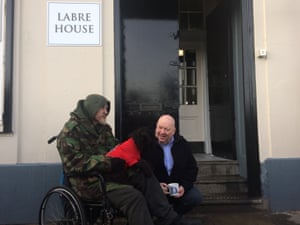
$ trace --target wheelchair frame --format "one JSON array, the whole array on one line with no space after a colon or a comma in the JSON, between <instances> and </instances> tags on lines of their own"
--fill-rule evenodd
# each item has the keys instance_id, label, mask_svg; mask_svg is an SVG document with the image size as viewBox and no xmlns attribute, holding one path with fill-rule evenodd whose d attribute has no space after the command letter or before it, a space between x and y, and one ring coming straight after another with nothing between
<instances>
[{"instance_id":1,"label":"wheelchair frame","mask_svg":"<svg viewBox=\"0 0 300 225\"><path fill-rule=\"evenodd\" d=\"M103 192L103 198L99 201L84 201L67 185L59 185L52 188L48 191L42 201L39 212L39 224L42 225L86 225L112 225L116 214L117 214L117 210L113 208L108 199L106 193L105 187L105 183L103 178L99 173L97 175L100 181L101 189ZM67 177L74 176L86 176L86 174L72 174Z\"/></svg>"}]
</instances>

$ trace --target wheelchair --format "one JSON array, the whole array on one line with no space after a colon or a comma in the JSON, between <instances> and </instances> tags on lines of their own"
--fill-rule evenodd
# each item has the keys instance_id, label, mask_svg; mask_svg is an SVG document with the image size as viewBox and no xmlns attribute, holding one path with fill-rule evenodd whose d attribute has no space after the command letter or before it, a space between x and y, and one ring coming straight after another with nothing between
<instances>
[{"instance_id":1,"label":"wheelchair","mask_svg":"<svg viewBox=\"0 0 300 225\"><path fill-rule=\"evenodd\" d=\"M105 183L103 178L100 173L96 175L99 177L102 193L103 191L102 199L96 202L94 201L85 201L79 198L79 197L70 187L68 181L68 177L73 176L78 176L78 175L71 174L63 177L65 178L61 185L51 188L46 194L42 201L39 212L39 224L42 225L112 225L115 217L119 212L113 208L108 199L106 195ZM87 175L80 174L79 176L86 176Z\"/></svg>"}]
</instances>

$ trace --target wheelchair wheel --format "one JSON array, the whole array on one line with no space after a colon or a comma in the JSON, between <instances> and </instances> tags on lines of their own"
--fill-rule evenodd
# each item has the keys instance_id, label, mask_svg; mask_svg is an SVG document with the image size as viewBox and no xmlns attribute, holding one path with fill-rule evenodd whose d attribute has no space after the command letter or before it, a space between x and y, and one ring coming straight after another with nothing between
<instances>
[{"instance_id":1,"label":"wheelchair wheel","mask_svg":"<svg viewBox=\"0 0 300 225\"><path fill-rule=\"evenodd\" d=\"M69 188L62 186L58 186L49 190L43 200L40 208L39 217L39 224L42 225L85 225L87 224L85 212L81 202L75 193Z\"/></svg>"}]
</instances>

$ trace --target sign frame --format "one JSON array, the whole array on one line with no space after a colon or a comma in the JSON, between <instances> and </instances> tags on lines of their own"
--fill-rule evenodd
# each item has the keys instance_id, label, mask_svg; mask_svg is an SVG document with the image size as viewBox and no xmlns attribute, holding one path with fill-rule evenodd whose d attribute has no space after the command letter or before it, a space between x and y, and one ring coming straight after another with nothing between
<instances>
[{"instance_id":1,"label":"sign frame","mask_svg":"<svg viewBox=\"0 0 300 225\"><path fill-rule=\"evenodd\" d=\"M47 45L50 46L102 46L102 6L101 2L97 3L89 3L67 2L47 2Z\"/></svg>"}]
</instances>

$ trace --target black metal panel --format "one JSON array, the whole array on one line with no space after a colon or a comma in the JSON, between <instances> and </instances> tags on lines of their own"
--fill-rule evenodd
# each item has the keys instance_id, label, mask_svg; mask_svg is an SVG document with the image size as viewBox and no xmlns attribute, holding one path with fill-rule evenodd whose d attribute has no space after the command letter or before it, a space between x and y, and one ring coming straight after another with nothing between
<instances>
[{"instance_id":1,"label":"black metal panel","mask_svg":"<svg viewBox=\"0 0 300 225\"><path fill-rule=\"evenodd\" d=\"M116 125L120 128L119 135L120 140L125 139L131 131L141 126L153 126L159 116L164 113L171 113L177 120L178 116L178 67L173 65L177 60L178 39L176 37L178 28L177 15L177 1L169 0L160 2L156 1L149 1L123 0L119 2L120 16L119 20L120 38L119 46L120 60L119 75L117 83L119 85L118 96L119 100L118 105L122 111Z\"/></svg>"},{"instance_id":2,"label":"black metal panel","mask_svg":"<svg viewBox=\"0 0 300 225\"><path fill-rule=\"evenodd\" d=\"M121 66L122 57L121 53L122 51L121 30L121 26L120 5L120 1L123 1L121 0L114 0L114 32L115 58L115 111L115 136L120 139L122 139L122 129L123 127L121 122L122 120L122 116L123 112L122 107L122 85Z\"/></svg>"},{"instance_id":3,"label":"black metal panel","mask_svg":"<svg viewBox=\"0 0 300 225\"><path fill-rule=\"evenodd\" d=\"M256 97L255 75L254 52L254 42L253 19L253 0L241 0L242 11L242 15L243 43L243 62L244 84L245 117L246 137L247 161L248 181L248 185L249 195L252 197L260 196L261 194L260 168L258 146L258 135L257 120Z\"/></svg>"},{"instance_id":4,"label":"black metal panel","mask_svg":"<svg viewBox=\"0 0 300 225\"><path fill-rule=\"evenodd\" d=\"M178 15L177 6L177 0L168 0L164 1L158 0L124 0L125 1L121 1L121 9L123 18L129 18L146 19L165 20L163 19L172 20L177 20Z\"/></svg>"},{"instance_id":5,"label":"black metal panel","mask_svg":"<svg viewBox=\"0 0 300 225\"><path fill-rule=\"evenodd\" d=\"M11 1L7 1L6 6L6 12L7 16L6 21L6 36L5 41L6 39L5 61L5 77L4 98L4 112L3 116L4 126L4 133L11 133L12 131L12 103L13 95L12 97L13 89L13 76L12 78L13 72L13 38L14 10L14 2L13 0Z\"/></svg>"}]
</instances>

